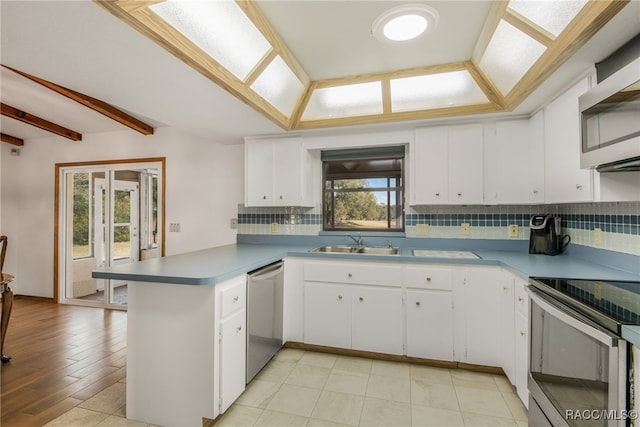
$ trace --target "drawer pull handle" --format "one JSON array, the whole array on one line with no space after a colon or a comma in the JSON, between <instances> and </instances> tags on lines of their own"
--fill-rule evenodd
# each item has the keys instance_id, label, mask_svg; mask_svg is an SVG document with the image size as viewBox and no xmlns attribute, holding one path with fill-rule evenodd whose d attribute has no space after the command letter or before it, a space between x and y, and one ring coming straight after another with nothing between
<instances>
[{"instance_id":1,"label":"drawer pull handle","mask_svg":"<svg viewBox=\"0 0 640 427\"><path fill-rule=\"evenodd\" d=\"M239 301L239 296L235 296L233 299L233 301L234 303Z\"/></svg>"},{"instance_id":2,"label":"drawer pull handle","mask_svg":"<svg viewBox=\"0 0 640 427\"><path fill-rule=\"evenodd\" d=\"M439 191L438 193L437 191L435 194L436 197L439 197L440 195Z\"/></svg>"},{"instance_id":3,"label":"drawer pull handle","mask_svg":"<svg viewBox=\"0 0 640 427\"><path fill-rule=\"evenodd\" d=\"M242 326L239 326L236 328L237 332L241 332L242 330Z\"/></svg>"},{"instance_id":4,"label":"drawer pull handle","mask_svg":"<svg viewBox=\"0 0 640 427\"><path fill-rule=\"evenodd\" d=\"M342 295L338 295L338 300L342 300L343 296L342 298Z\"/></svg>"},{"instance_id":5,"label":"drawer pull handle","mask_svg":"<svg viewBox=\"0 0 640 427\"><path fill-rule=\"evenodd\" d=\"M361 302L365 299L363 297L359 297L359 301Z\"/></svg>"},{"instance_id":6,"label":"drawer pull handle","mask_svg":"<svg viewBox=\"0 0 640 427\"><path fill-rule=\"evenodd\" d=\"M431 282L432 278L430 277L426 277L426 281L429 282Z\"/></svg>"},{"instance_id":7,"label":"drawer pull handle","mask_svg":"<svg viewBox=\"0 0 640 427\"><path fill-rule=\"evenodd\" d=\"M352 278L352 273L348 273L348 277L351 278Z\"/></svg>"},{"instance_id":8,"label":"drawer pull handle","mask_svg":"<svg viewBox=\"0 0 640 427\"><path fill-rule=\"evenodd\" d=\"M461 192L460 192L456 194L458 195L456 196L461 197L463 193Z\"/></svg>"},{"instance_id":9,"label":"drawer pull handle","mask_svg":"<svg viewBox=\"0 0 640 427\"><path fill-rule=\"evenodd\" d=\"M263 200L266 200L267 198L267 196L263 196Z\"/></svg>"},{"instance_id":10,"label":"drawer pull handle","mask_svg":"<svg viewBox=\"0 0 640 427\"><path fill-rule=\"evenodd\" d=\"M524 300L524 298L522 297L518 297L518 301L521 302L525 301Z\"/></svg>"},{"instance_id":11,"label":"drawer pull handle","mask_svg":"<svg viewBox=\"0 0 640 427\"><path fill-rule=\"evenodd\" d=\"M583 186L579 184L576 184L576 189L578 190L582 190L583 188Z\"/></svg>"},{"instance_id":12,"label":"drawer pull handle","mask_svg":"<svg viewBox=\"0 0 640 427\"><path fill-rule=\"evenodd\" d=\"M421 302L420 301L416 301L415 305L416 303L416 306L420 306L421 304Z\"/></svg>"},{"instance_id":13,"label":"drawer pull handle","mask_svg":"<svg viewBox=\"0 0 640 427\"><path fill-rule=\"evenodd\" d=\"M526 336L526 332L521 331L520 334L522 336Z\"/></svg>"}]
</instances>

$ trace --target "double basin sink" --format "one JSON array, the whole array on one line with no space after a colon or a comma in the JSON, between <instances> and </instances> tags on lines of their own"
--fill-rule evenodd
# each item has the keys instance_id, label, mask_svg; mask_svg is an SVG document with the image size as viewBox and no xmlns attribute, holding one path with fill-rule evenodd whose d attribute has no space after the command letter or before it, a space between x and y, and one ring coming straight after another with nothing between
<instances>
[{"instance_id":1,"label":"double basin sink","mask_svg":"<svg viewBox=\"0 0 640 427\"><path fill-rule=\"evenodd\" d=\"M358 254L381 255L400 255L401 252L399 248L395 247L365 246L349 245L326 245L311 250L310 252L323 253L337 253ZM470 259L480 259L481 257L470 251L431 250L427 249L421 250L415 249L412 254L417 257L437 258Z\"/></svg>"},{"instance_id":2,"label":"double basin sink","mask_svg":"<svg viewBox=\"0 0 640 427\"><path fill-rule=\"evenodd\" d=\"M351 245L326 245L311 250L311 252L332 253L366 254L371 255L400 255L400 249L396 247L361 246Z\"/></svg>"}]
</instances>

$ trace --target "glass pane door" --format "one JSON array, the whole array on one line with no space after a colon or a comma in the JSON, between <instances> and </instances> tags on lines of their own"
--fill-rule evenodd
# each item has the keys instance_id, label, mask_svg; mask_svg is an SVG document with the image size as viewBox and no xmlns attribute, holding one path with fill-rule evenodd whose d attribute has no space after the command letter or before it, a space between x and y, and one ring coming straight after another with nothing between
<instances>
[{"instance_id":1,"label":"glass pane door","mask_svg":"<svg viewBox=\"0 0 640 427\"><path fill-rule=\"evenodd\" d=\"M139 209L140 201L139 194L138 173L134 171L118 171L114 173L114 177L122 176L131 179L127 181L115 179L111 187L111 231L110 235L111 251L111 265L131 263L139 260L139 249L140 245L139 234ZM110 280L108 288L106 305L127 305L127 281Z\"/></svg>"}]
</instances>

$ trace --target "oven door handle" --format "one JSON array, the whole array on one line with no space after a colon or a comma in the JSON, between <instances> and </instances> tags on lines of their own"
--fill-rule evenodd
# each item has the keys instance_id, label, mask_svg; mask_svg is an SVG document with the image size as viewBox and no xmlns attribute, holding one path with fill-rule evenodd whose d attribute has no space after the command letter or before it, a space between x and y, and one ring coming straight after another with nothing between
<instances>
[{"instance_id":1,"label":"oven door handle","mask_svg":"<svg viewBox=\"0 0 640 427\"><path fill-rule=\"evenodd\" d=\"M536 304L545 311L572 327L610 347L616 347L620 338L601 328L587 318L569 309L553 303L545 295L529 286L526 290L531 298L531 302Z\"/></svg>"}]
</instances>

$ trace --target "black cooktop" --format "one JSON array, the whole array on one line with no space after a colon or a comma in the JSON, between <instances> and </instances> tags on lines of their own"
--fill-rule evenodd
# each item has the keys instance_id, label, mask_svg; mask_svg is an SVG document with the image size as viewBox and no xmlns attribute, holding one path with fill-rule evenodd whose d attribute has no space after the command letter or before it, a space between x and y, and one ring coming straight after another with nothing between
<instances>
[{"instance_id":1,"label":"black cooktop","mask_svg":"<svg viewBox=\"0 0 640 427\"><path fill-rule=\"evenodd\" d=\"M640 281L612 281L573 279L565 279L538 277L530 278L530 284L544 293L565 304L613 332L620 334L622 325L640 325Z\"/></svg>"}]
</instances>

